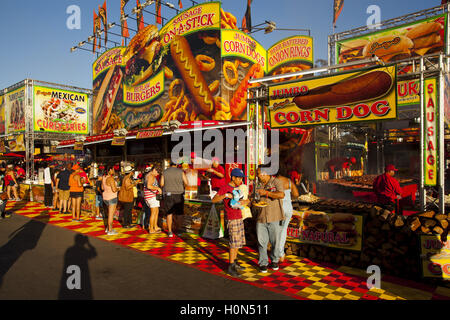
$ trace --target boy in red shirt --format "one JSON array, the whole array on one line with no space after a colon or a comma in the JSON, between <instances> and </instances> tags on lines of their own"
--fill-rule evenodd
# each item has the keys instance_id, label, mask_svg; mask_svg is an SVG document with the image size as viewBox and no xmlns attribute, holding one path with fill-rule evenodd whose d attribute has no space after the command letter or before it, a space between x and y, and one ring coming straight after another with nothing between
<instances>
[{"instance_id":1,"label":"boy in red shirt","mask_svg":"<svg viewBox=\"0 0 450 320\"><path fill-rule=\"evenodd\" d=\"M240 275L238 271L244 269L237 262L237 256L239 248L242 248L245 244L245 231L241 210L230 207L230 201L233 197L233 190L239 187L242 183L245 176L241 169L236 168L231 171L231 182L222 186L212 200L213 203L224 202L225 212L230 243L229 256L229 262L228 273L233 276L237 277ZM249 204L251 200L242 200L238 202L244 206Z\"/></svg>"}]
</instances>

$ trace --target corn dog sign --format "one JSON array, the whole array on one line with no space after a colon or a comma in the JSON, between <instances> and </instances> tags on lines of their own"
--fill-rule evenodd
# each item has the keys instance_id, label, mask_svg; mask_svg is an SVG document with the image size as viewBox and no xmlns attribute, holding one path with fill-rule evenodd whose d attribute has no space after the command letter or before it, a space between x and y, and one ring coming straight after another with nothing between
<instances>
[{"instance_id":1,"label":"corn dog sign","mask_svg":"<svg viewBox=\"0 0 450 320\"><path fill-rule=\"evenodd\" d=\"M386 67L374 68L356 72L350 72L329 76L269 86L269 116L271 128L279 128L354 122L393 119L397 118L396 69L395 65Z\"/></svg>"},{"instance_id":2,"label":"corn dog sign","mask_svg":"<svg viewBox=\"0 0 450 320\"><path fill-rule=\"evenodd\" d=\"M266 72L266 51L262 45L261 45L251 37L245 33L240 31L234 30L223 29L221 32L221 40L222 58L229 57L237 57L242 58L261 65Z\"/></svg>"}]
</instances>

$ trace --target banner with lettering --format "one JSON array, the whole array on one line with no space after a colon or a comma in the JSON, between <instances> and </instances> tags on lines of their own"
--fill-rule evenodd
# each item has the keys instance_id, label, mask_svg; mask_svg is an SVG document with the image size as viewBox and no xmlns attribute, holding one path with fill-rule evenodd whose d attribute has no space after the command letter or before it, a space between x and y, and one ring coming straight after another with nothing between
<instances>
[{"instance_id":1,"label":"banner with lettering","mask_svg":"<svg viewBox=\"0 0 450 320\"><path fill-rule=\"evenodd\" d=\"M443 14L393 28L381 30L362 36L336 42L336 64L356 61L366 59L375 55L387 63L405 59L415 56L421 56L434 53L442 52L446 53L446 46L447 14ZM402 73L408 73L412 66L398 71ZM355 68L359 66L348 67Z\"/></svg>"},{"instance_id":2,"label":"banner with lettering","mask_svg":"<svg viewBox=\"0 0 450 320\"><path fill-rule=\"evenodd\" d=\"M420 254L422 269L422 273L423 277L428 277L439 278L447 280L450 280L450 241L441 241L441 240L439 235L421 235L420 238L421 249Z\"/></svg>"},{"instance_id":3,"label":"banner with lettering","mask_svg":"<svg viewBox=\"0 0 450 320\"><path fill-rule=\"evenodd\" d=\"M397 81L397 105L399 106L412 105L416 105L420 104L420 80L410 80L406 81Z\"/></svg>"},{"instance_id":4,"label":"banner with lettering","mask_svg":"<svg viewBox=\"0 0 450 320\"><path fill-rule=\"evenodd\" d=\"M41 131L77 134L89 134L89 98L87 94L83 93L46 87L40 86L34 86L33 91L34 131L43 132Z\"/></svg>"},{"instance_id":5,"label":"banner with lettering","mask_svg":"<svg viewBox=\"0 0 450 320\"><path fill-rule=\"evenodd\" d=\"M8 143L9 151L12 152L20 152L25 151L25 145L24 134L19 134L8 138Z\"/></svg>"},{"instance_id":6,"label":"banner with lettering","mask_svg":"<svg viewBox=\"0 0 450 320\"><path fill-rule=\"evenodd\" d=\"M271 128L293 127L328 124L378 120L395 119L397 115L396 86L396 66L373 68L355 72L346 72L329 76L312 78L309 80L297 81L281 84L269 85L269 116Z\"/></svg>"},{"instance_id":7,"label":"banner with lettering","mask_svg":"<svg viewBox=\"0 0 450 320\"><path fill-rule=\"evenodd\" d=\"M438 112L439 108L438 101L437 82L436 78L432 78L428 79L425 79L424 86L424 114L425 123L424 128L425 132L424 133L425 138L424 141L425 144L424 149L424 160L425 180L424 182L426 186L435 186L437 183L438 142Z\"/></svg>"},{"instance_id":8,"label":"banner with lettering","mask_svg":"<svg viewBox=\"0 0 450 320\"><path fill-rule=\"evenodd\" d=\"M267 68L266 61L266 50L256 41L249 35L243 32L236 30L223 29L221 32L221 45L222 67L220 71L223 75L220 80L221 103L218 104L221 109L220 116L216 116L216 120L246 120L247 102L247 89L255 84L251 85L247 82L253 78L260 78L264 76Z\"/></svg>"},{"instance_id":9,"label":"banner with lettering","mask_svg":"<svg viewBox=\"0 0 450 320\"><path fill-rule=\"evenodd\" d=\"M5 95L0 95L0 135L4 135L6 133L5 126L5 110L6 102Z\"/></svg>"},{"instance_id":10,"label":"banner with lettering","mask_svg":"<svg viewBox=\"0 0 450 320\"><path fill-rule=\"evenodd\" d=\"M22 87L7 93L5 98L6 100L5 110L6 122L6 133L14 133L21 132L25 131L25 87Z\"/></svg>"},{"instance_id":11,"label":"banner with lettering","mask_svg":"<svg viewBox=\"0 0 450 320\"><path fill-rule=\"evenodd\" d=\"M267 50L267 69L268 75L276 75L290 73L310 69L314 65L313 44L313 38L306 36L293 36L279 41ZM271 82L276 82L294 80L300 79L303 76L297 76L295 77L287 78L280 80L274 80Z\"/></svg>"},{"instance_id":12,"label":"banner with lettering","mask_svg":"<svg viewBox=\"0 0 450 320\"><path fill-rule=\"evenodd\" d=\"M116 129L138 130L157 126L164 122L175 120L181 122L218 119L223 120L220 116L227 103L220 99L220 90L219 83L221 66L220 59L220 27L221 15L220 2L210 2L194 6L180 13L171 20L160 30L154 25L148 25L137 33L130 41L128 47L112 49L94 63L93 70L94 83L93 126L93 134L111 133Z\"/></svg>"},{"instance_id":13,"label":"banner with lettering","mask_svg":"<svg viewBox=\"0 0 450 320\"><path fill-rule=\"evenodd\" d=\"M97 77L102 75L104 76L107 71L112 67L116 65L123 67L125 67L124 59L123 55L126 47L116 47L109 50L104 53L99 57L95 61L92 66L92 72L94 84Z\"/></svg>"},{"instance_id":14,"label":"banner with lettering","mask_svg":"<svg viewBox=\"0 0 450 320\"><path fill-rule=\"evenodd\" d=\"M445 121L449 126L450 124L450 74L448 73L447 72L444 76L444 111Z\"/></svg>"},{"instance_id":15,"label":"banner with lettering","mask_svg":"<svg viewBox=\"0 0 450 320\"><path fill-rule=\"evenodd\" d=\"M311 211L297 211L295 209L287 230L287 241L297 243L304 243L320 245L330 247L357 251L361 251L362 245L363 217L360 215L354 215L346 213L330 213Z\"/></svg>"}]
</instances>

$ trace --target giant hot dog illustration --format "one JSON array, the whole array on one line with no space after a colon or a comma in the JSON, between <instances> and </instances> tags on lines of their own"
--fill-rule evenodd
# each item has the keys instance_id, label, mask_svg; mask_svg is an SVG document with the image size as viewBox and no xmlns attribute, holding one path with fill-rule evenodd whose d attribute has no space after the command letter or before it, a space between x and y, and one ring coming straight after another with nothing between
<instances>
[{"instance_id":1,"label":"giant hot dog illustration","mask_svg":"<svg viewBox=\"0 0 450 320\"><path fill-rule=\"evenodd\" d=\"M173 60L181 75L192 97L200 109L198 111L205 115L210 115L214 109L214 100L209 88L193 55L188 42L184 37L176 35L170 46L170 50Z\"/></svg>"},{"instance_id":2,"label":"giant hot dog illustration","mask_svg":"<svg viewBox=\"0 0 450 320\"><path fill-rule=\"evenodd\" d=\"M332 106L337 106L351 104L374 99L384 96L391 90L394 81L389 73L384 71L374 71L358 76L349 78L336 83L317 87L310 90L305 95L297 95L293 100L299 109L308 109Z\"/></svg>"}]
</instances>

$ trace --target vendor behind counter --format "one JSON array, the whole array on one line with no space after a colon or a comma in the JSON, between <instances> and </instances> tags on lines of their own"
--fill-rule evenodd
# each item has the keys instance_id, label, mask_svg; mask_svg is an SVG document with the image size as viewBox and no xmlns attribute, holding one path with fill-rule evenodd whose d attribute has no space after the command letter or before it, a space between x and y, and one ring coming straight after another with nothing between
<instances>
[{"instance_id":1,"label":"vendor behind counter","mask_svg":"<svg viewBox=\"0 0 450 320\"><path fill-rule=\"evenodd\" d=\"M356 158L354 157L339 157L341 158L336 158L329 160L326 164L326 166L329 172L329 179L339 178L345 176L349 176L351 167L356 164Z\"/></svg>"}]
</instances>

